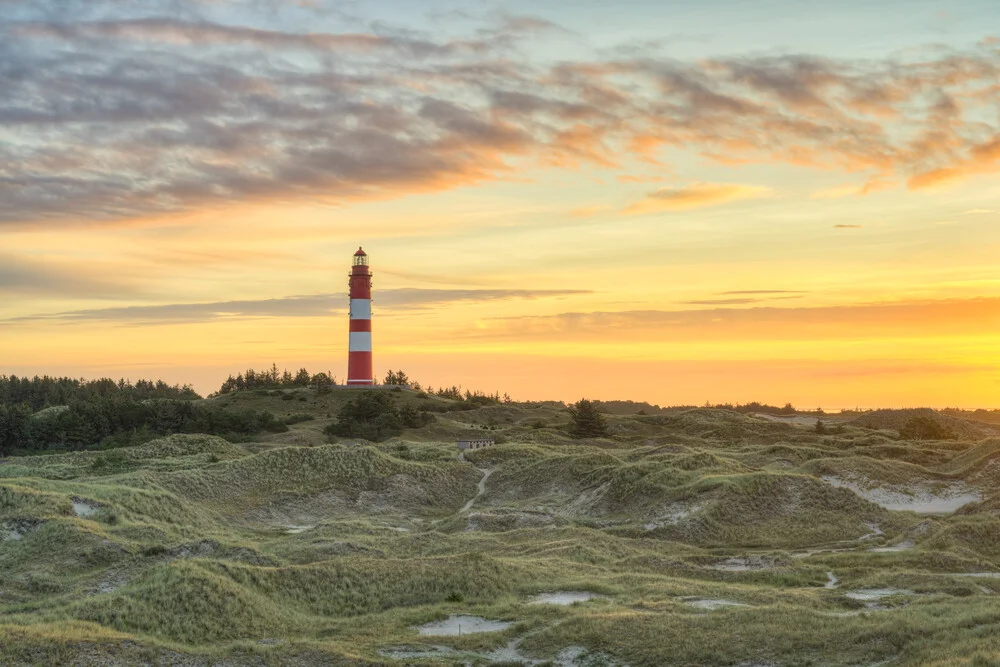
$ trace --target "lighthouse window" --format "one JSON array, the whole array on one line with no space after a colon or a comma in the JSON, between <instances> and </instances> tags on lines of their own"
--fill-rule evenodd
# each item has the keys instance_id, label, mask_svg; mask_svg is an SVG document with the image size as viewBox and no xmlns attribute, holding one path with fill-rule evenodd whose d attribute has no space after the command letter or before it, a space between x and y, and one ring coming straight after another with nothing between
<instances>
[{"instance_id":1,"label":"lighthouse window","mask_svg":"<svg viewBox=\"0 0 1000 667\"><path fill-rule=\"evenodd\" d=\"M368 261L368 257L365 255L355 255L353 265L356 266L368 266L369 262Z\"/></svg>"}]
</instances>

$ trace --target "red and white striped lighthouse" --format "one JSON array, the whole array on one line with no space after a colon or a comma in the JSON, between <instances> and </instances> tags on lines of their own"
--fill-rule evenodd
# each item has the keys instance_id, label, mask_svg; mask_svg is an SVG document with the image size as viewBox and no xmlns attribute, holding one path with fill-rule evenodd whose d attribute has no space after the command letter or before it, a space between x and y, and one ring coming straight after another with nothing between
<instances>
[{"instance_id":1,"label":"red and white striped lighthouse","mask_svg":"<svg viewBox=\"0 0 1000 667\"><path fill-rule=\"evenodd\" d=\"M349 275L350 299L350 331L349 335L348 386L372 386L374 382L372 354L371 303L371 276L367 254L360 247L354 255L352 270Z\"/></svg>"}]
</instances>

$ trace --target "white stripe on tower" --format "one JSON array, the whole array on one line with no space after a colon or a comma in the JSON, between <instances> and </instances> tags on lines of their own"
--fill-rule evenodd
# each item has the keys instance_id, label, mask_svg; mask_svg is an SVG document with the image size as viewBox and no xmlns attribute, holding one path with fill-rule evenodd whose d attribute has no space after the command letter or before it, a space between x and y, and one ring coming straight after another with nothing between
<instances>
[{"instance_id":1,"label":"white stripe on tower","mask_svg":"<svg viewBox=\"0 0 1000 667\"><path fill-rule=\"evenodd\" d=\"M350 332L349 337L349 352L372 352L372 341L371 332Z\"/></svg>"},{"instance_id":2,"label":"white stripe on tower","mask_svg":"<svg viewBox=\"0 0 1000 667\"><path fill-rule=\"evenodd\" d=\"M370 299L350 299L350 320L371 320L371 303Z\"/></svg>"}]
</instances>

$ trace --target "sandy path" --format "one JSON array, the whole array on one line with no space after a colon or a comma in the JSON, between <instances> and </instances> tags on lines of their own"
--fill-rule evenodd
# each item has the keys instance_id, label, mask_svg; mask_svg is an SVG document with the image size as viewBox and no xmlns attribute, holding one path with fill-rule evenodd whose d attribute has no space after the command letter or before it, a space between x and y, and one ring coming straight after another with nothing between
<instances>
[{"instance_id":1,"label":"sandy path","mask_svg":"<svg viewBox=\"0 0 1000 667\"><path fill-rule=\"evenodd\" d=\"M476 495L465 504L459 513L464 513L469 511L477 500L485 493L486 487L486 482L493 470L485 469L478 469L484 475L478 483L478 490Z\"/></svg>"}]
</instances>

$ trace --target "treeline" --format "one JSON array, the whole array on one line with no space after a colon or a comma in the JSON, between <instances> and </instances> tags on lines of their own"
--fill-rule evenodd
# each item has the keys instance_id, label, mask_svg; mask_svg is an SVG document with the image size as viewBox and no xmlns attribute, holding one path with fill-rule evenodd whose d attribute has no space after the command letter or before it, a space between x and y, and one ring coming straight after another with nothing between
<instances>
[{"instance_id":1,"label":"treeline","mask_svg":"<svg viewBox=\"0 0 1000 667\"><path fill-rule=\"evenodd\" d=\"M235 377L229 375L216 394L227 394L236 391L263 389L275 389L312 386L321 392L329 391L336 382L336 378L329 372L324 373L310 374L307 369L301 368L294 374L286 369L280 371L276 365L272 364L272 368L259 371L249 369Z\"/></svg>"},{"instance_id":2,"label":"treeline","mask_svg":"<svg viewBox=\"0 0 1000 667\"><path fill-rule=\"evenodd\" d=\"M54 449L65 450L94 449L138 444L171 433L201 433L218 435L232 439L267 432L284 432L288 427L269 412L249 409L240 411L222 409L208 404L172 399L150 399L138 401L126 396L98 396L85 401L70 401L68 405L52 407L34 413L27 404L0 405L0 456L16 451L35 452Z\"/></svg>"},{"instance_id":3,"label":"treeline","mask_svg":"<svg viewBox=\"0 0 1000 667\"><path fill-rule=\"evenodd\" d=\"M170 385L161 380L139 380L134 383L124 379L116 381L108 378L89 380L64 377L35 376L31 378L0 375L0 406L25 406L34 412L47 407L66 405L72 402L87 401L99 398L126 398L136 401L155 399L195 400L202 398L188 385Z\"/></svg>"},{"instance_id":4,"label":"treeline","mask_svg":"<svg viewBox=\"0 0 1000 667\"><path fill-rule=\"evenodd\" d=\"M511 403L512 399L507 393L502 396L498 392L491 394L479 391L462 390L460 386L454 386L448 387L439 387L436 391L430 385L424 391L428 394L433 394L439 397L445 398L465 403L465 409L471 409L485 405L493 405L503 403ZM419 388L419 384L413 384L414 388Z\"/></svg>"},{"instance_id":5,"label":"treeline","mask_svg":"<svg viewBox=\"0 0 1000 667\"><path fill-rule=\"evenodd\" d=\"M706 401L702 406L691 405L685 405L671 406L665 409L675 410L703 408L712 409L726 409L744 414L755 413L760 413L783 416L793 416L797 414L804 414L825 415L821 407L811 411L807 410L798 410L790 402L781 407L753 401L744 404L738 403L713 403Z\"/></svg>"}]
</instances>

